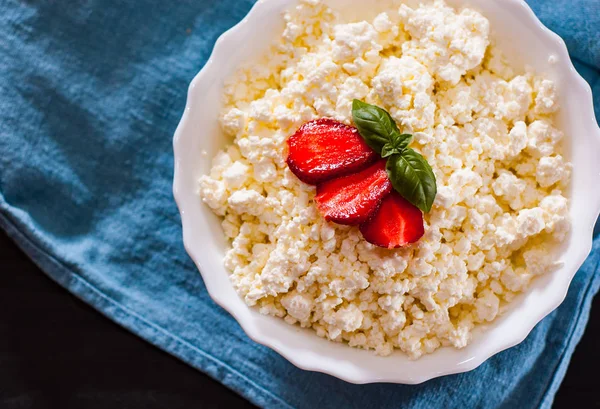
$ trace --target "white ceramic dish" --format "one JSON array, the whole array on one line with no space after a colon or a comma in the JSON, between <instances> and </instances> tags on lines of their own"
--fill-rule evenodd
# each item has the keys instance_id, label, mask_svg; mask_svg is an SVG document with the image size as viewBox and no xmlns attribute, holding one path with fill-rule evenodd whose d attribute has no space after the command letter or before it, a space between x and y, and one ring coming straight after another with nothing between
<instances>
[{"instance_id":1,"label":"white ceramic dish","mask_svg":"<svg viewBox=\"0 0 600 409\"><path fill-rule=\"evenodd\" d=\"M600 132L595 119L590 88L574 69L563 40L543 26L523 0L449 0L450 4L458 7L467 5L481 11L491 22L492 36L502 51L520 66L526 64L554 79L559 87L561 109L556 122L570 140L567 155L574 165L571 188L572 234L561 250L564 266L556 272L541 277L535 281L527 292L516 299L505 314L485 328L479 328L474 332L472 343L462 350L443 348L416 361L411 361L399 351L388 357L377 357L371 352L352 348L317 337L314 332L289 325L280 319L262 315L255 309L249 308L234 291L222 262L227 245L218 219L198 197L198 178L210 170L211 157L228 142L219 129L218 118L224 81L242 64L265 52L278 31L283 29L282 13L299 0L259 0L244 20L220 37L209 60L190 85L185 111L174 137L175 166L174 195L181 213L185 248L198 267L212 299L235 317L250 338L273 349L300 368L327 373L353 383L388 382L414 384L439 376L472 370L495 354L521 342L539 321L556 308L564 298L572 278L590 252L594 223L600 211L600 191L596 189L600 171ZM332 0L327 3L339 10L346 8L356 13L357 5L365 2L357 0ZM369 2L370 11L377 9L376 2Z\"/></svg>"}]
</instances>

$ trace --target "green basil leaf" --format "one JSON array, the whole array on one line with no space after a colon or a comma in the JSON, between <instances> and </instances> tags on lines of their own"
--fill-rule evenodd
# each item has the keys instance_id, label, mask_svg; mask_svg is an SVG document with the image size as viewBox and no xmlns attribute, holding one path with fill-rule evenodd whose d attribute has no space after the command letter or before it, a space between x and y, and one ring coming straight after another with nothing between
<instances>
[{"instance_id":1,"label":"green basil leaf","mask_svg":"<svg viewBox=\"0 0 600 409\"><path fill-rule=\"evenodd\" d=\"M393 142L394 137L398 137L400 132L396 124L388 112L381 108L374 105L371 105L355 99L353 102L352 109L353 120L360 134L368 145L377 152L381 153L384 146L389 142Z\"/></svg>"},{"instance_id":2,"label":"green basil leaf","mask_svg":"<svg viewBox=\"0 0 600 409\"><path fill-rule=\"evenodd\" d=\"M392 155L387 162L386 168L394 189L402 196L424 212L429 212L432 206L437 192L437 188L435 176L430 166L422 155L410 148L406 148L401 154Z\"/></svg>"},{"instance_id":3,"label":"green basil leaf","mask_svg":"<svg viewBox=\"0 0 600 409\"><path fill-rule=\"evenodd\" d=\"M398 134L393 136L392 142L389 142L384 145L381 151L381 157L386 158L392 155L397 154L401 154L405 150L412 139L412 135L408 134Z\"/></svg>"},{"instance_id":4,"label":"green basil leaf","mask_svg":"<svg viewBox=\"0 0 600 409\"><path fill-rule=\"evenodd\" d=\"M384 158L397 154L401 154L402 150L395 147L393 143L389 142L384 145L381 151L381 157Z\"/></svg>"},{"instance_id":5,"label":"green basil leaf","mask_svg":"<svg viewBox=\"0 0 600 409\"><path fill-rule=\"evenodd\" d=\"M405 150L412 140L412 135L410 134L400 134L394 141L394 146L398 149L400 153Z\"/></svg>"},{"instance_id":6,"label":"green basil leaf","mask_svg":"<svg viewBox=\"0 0 600 409\"><path fill-rule=\"evenodd\" d=\"M423 156L408 147L412 139L412 134L401 134L395 122L388 112L381 108L355 99L352 106L352 113L354 122L361 136L369 146L380 154L382 158L388 158L386 168L394 189L410 202L426 213L430 211L437 192L435 176L430 166Z\"/></svg>"}]
</instances>

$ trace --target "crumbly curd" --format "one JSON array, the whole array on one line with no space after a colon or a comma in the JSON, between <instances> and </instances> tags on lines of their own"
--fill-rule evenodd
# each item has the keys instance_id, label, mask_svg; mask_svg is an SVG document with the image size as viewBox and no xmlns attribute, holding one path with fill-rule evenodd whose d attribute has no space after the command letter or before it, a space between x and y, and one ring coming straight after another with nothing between
<instances>
[{"instance_id":1,"label":"crumbly curd","mask_svg":"<svg viewBox=\"0 0 600 409\"><path fill-rule=\"evenodd\" d=\"M248 305L293 324L313 329L319 336L386 355L398 348L413 359L443 346L466 347L475 326L494 320L517 293L524 291L536 276L554 271L560 264L553 256L552 245L565 239L570 229L566 192L572 167L561 151L562 132L554 127L552 115L558 108L556 84L530 72L516 72L490 42L488 19L472 9L453 9L440 0L393 7L369 21L347 21L319 0L306 0L285 15L285 29L261 62L238 72L226 87L225 106L221 120L223 130L234 142L216 155L210 173L200 179L200 196L222 220L223 231L231 243L224 262L236 290ZM425 216L425 234L417 244L394 251L380 248L365 242L357 228L325 222L314 204L315 187L300 182L286 166L286 139L307 121L327 116L351 125L351 105L354 98L383 107L393 116L402 132L414 134L413 147L424 155L436 175L439 190L432 210Z\"/></svg>"}]
</instances>

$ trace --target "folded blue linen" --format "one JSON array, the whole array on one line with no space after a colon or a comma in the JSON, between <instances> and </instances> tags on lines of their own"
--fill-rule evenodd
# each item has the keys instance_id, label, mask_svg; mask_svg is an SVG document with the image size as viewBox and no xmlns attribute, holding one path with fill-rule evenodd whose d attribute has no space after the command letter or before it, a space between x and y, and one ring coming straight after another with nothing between
<instances>
[{"instance_id":1,"label":"folded blue linen","mask_svg":"<svg viewBox=\"0 0 600 409\"><path fill-rule=\"evenodd\" d=\"M473 372L436 379L418 386L382 384L354 386L329 376L297 369L271 350L249 340L234 320L210 300L200 276L183 249L179 216L171 194L173 164L171 138L183 109L188 83L205 62L217 37L248 13L252 0L183 0L172 2L156 0L72 0L68 6L45 0L0 0L0 225L51 278L119 324L225 384L259 406L274 408L549 408L589 316L590 303L599 286L600 239L595 240L593 252L575 278L563 305L540 323L523 344L495 356ZM530 0L531 5L542 20L565 39L580 71L594 88L596 109L600 109L600 3L596 0Z\"/></svg>"}]
</instances>

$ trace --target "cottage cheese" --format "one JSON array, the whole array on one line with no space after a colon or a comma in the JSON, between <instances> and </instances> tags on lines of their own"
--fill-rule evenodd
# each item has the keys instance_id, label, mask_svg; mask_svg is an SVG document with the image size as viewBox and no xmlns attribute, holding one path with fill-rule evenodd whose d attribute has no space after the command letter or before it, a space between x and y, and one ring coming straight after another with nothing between
<instances>
[{"instance_id":1,"label":"cottage cheese","mask_svg":"<svg viewBox=\"0 0 600 409\"><path fill-rule=\"evenodd\" d=\"M285 14L285 32L261 63L242 70L228 84L221 123L224 132L235 141L214 158L212 170L200 180L201 199L223 219L223 230L232 243L223 263L230 270L233 286L248 305L293 324L313 329L319 336L386 355L398 348L415 359L442 346L466 347L474 327L494 320L516 293L524 291L535 276L554 270L561 264L553 258L552 243L563 240L569 232L568 202L564 195L572 168L561 152L562 133L553 126L551 114L557 110L555 83L530 72L518 73L504 62L500 52L490 43L488 19L471 9L455 10L438 0L411 7L404 4L376 16L372 21L347 21L317 0L309 0ZM365 242L357 228L328 223L319 215L314 203L315 188L299 181L286 167L286 138L307 121L326 116L351 124L351 104L354 97L386 108L405 132L414 133L414 147L426 157L436 175L439 190L432 211L425 215L425 235L416 245L396 250L381 249Z\"/></svg>"}]
</instances>

